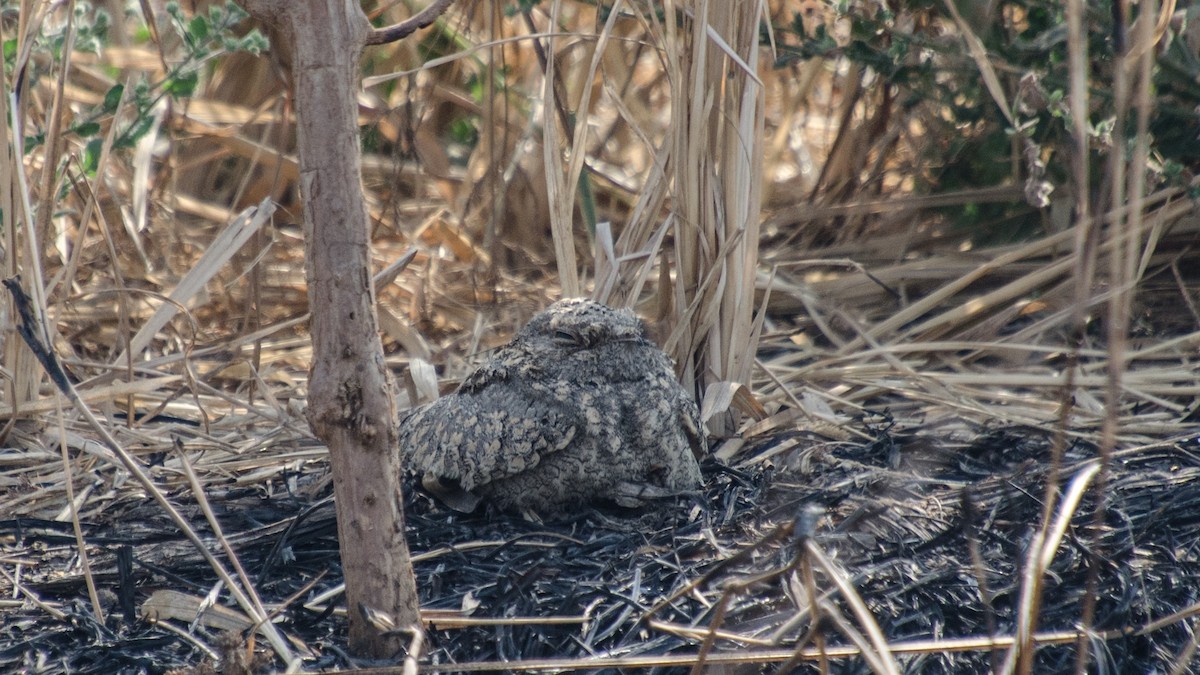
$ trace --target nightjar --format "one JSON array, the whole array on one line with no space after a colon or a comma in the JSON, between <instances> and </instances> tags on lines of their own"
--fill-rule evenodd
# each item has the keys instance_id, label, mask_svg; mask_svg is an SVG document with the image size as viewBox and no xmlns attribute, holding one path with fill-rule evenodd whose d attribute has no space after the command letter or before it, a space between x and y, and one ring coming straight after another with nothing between
<instances>
[{"instance_id":1,"label":"nightjar","mask_svg":"<svg viewBox=\"0 0 1200 675\"><path fill-rule=\"evenodd\" d=\"M647 499L668 496L697 488L701 482L698 460L707 450L696 404L677 381L671 360L647 337L644 325L630 310L616 310L588 299L561 300L537 315L504 346L462 382L456 392L409 412L400 422L399 443L409 469L420 475L424 486L452 508L470 512L481 498L503 509L549 513L575 510L596 499L607 499L624 506L635 506Z\"/></svg>"}]
</instances>

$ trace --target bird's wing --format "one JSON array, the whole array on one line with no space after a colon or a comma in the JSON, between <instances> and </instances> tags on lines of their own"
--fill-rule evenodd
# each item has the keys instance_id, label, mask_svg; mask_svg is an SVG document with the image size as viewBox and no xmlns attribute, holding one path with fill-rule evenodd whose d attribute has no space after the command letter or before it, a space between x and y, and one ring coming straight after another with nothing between
<instances>
[{"instance_id":1,"label":"bird's wing","mask_svg":"<svg viewBox=\"0 0 1200 675\"><path fill-rule=\"evenodd\" d=\"M692 453L699 462L707 455L707 441L699 410L695 401L678 383L672 362L663 352L655 347L643 346L636 352L645 364L639 368L630 368L613 373L610 377L613 381L626 381L638 383L645 392L645 397L652 399L659 396L668 395L673 396L673 408L677 417L676 421L682 429Z\"/></svg>"},{"instance_id":2,"label":"bird's wing","mask_svg":"<svg viewBox=\"0 0 1200 675\"><path fill-rule=\"evenodd\" d=\"M704 426L700 416L700 412L695 402L684 392L680 389L677 407L679 412L680 424L686 436L693 455L698 462L704 460L708 453L708 444Z\"/></svg>"},{"instance_id":3,"label":"bird's wing","mask_svg":"<svg viewBox=\"0 0 1200 675\"><path fill-rule=\"evenodd\" d=\"M455 481L465 490L526 471L537 465L544 456L567 447L582 431L584 423L578 410L552 389L542 386L533 386L518 378L471 388L462 388L455 394L442 398L411 414L400 423L399 445L408 458L409 468L417 472Z\"/></svg>"}]
</instances>

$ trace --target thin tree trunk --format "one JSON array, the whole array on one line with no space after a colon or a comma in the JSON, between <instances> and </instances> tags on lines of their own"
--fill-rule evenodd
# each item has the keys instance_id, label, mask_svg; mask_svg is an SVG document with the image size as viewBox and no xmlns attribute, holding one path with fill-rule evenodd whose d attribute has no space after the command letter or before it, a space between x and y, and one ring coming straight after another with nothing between
<instances>
[{"instance_id":1,"label":"thin tree trunk","mask_svg":"<svg viewBox=\"0 0 1200 675\"><path fill-rule=\"evenodd\" d=\"M353 653L376 658L393 657L402 647L402 635L380 633L364 618L364 610L376 610L391 618L400 629L420 626L418 600L405 534L400 483L401 465L395 443L395 410L377 327L372 277L370 273L367 213L362 195L356 100L359 58L371 29L357 2L342 0L291 2L284 0L241 0L250 13L275 27L281 59L290 63L298 126L301 189L307 249L306 265L314 359L310 376L308 417L314 433L329 446L336 499L338 531L350 620L349 645Z\"/></svg>"}]
</instances>

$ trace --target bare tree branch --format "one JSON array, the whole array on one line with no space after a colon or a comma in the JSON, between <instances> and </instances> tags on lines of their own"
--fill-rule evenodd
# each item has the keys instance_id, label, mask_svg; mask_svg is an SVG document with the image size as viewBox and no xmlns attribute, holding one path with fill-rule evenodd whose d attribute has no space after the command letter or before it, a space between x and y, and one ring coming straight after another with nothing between
<instances>
[{"instance_id":1,"label":"bare tree branch","mask_svg":"<svg viewBox=\"0 0 1200 675\"><path fill-rule=\"evenodd\" d=\"M312 364L309 376L308 421L315 435L327 445L336 501L339 544L349 619L349 651L373 659L393 658L406 647L405 630L420 630L419 601L405 534L401 457L396 443L397 417L379 332L374 284L370 272L370 238L367 209L362 195L361 160L355 96L360 80L360 54L371 28L358 0L241 0L281 38L274 43L291 67L306 245L305 268L311 318Z\"/></svg>"},{"instance_id":2,"label":"bare tree branch","mask_svg":"<svg viewBox=\"0 0 1200 675\"><path fill-rule=\"evenodd\" d=\"M430 25L447 10L454 0L435 0L435 2L414 16L403 22L381 29L373 29L366 38L366 45L380 45L390 43L404 38L416 31Z\"/></svg>"}]
</instances>

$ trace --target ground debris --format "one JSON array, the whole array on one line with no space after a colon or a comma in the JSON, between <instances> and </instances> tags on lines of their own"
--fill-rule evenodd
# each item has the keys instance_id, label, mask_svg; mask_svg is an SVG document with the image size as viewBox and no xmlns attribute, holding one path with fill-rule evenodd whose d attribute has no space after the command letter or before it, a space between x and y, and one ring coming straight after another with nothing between
<instances>
[{"instance_id":1,"label":"ground debris","mask_svg":"<svg viewBox=\"0 0 1200 675\"><path fill-rule=\"evenodd\" d=\"M980 429L970 438L938 438L876 430L876 443L799 444L769 461L737 470L709 461L703 491L641 511L603 507L540 523L488 509L465 515L445 508L409 480L406 509L417 578L429 627L422 664L452 671L472 664L550 659L614 665L659 659L667 670L680 669L701 650L708 631L715 630L706 658L760 658L757 668L773 671L810 633L798 551L815 545L843 570L891 643L1013 635L1027 551L1041 517L1051 439L1034 429ZM194 666L222 649L219 630L194 625L191 640L122 613L118 599L132 590L139 605L155 590L173 589L203 597L215 583L212 572L165 521L130 499L85 526L94 578L104 591L106 619L97 620L77 566L70 523L19 518L0 521L2 556L23 562L19 577L7 573L0 582L9 602L0 632L0 669L46 672L157 672ZM1184 622L1142 628L1197 602L1200 555L1200 455L1194 442L1177 442L1117 454L1108 479L1107 517L1097 544L1091 539L1094 502L1085 496L1046 574L1038 630L1073 631L1078 623L1090 565L1097 565L1096 629L1106 637L1096 654L1113 672L1170 666L1190 638ZM279 628L305 650L307 668L354 666L344 651L345 619L305 603L340 583L333 505L325 494L305 497L230 490L215 502L225 531L267 605L293 600L280 610ZM958 652L932 649L896 657L906 672L945 673L988 670L1005 652L984 647ZM1038 673L1071 669L1074 645L1043 645L1036 654ZM1064 485L1094 457L1094 448L1079 442L1066 449L1060 474ZM851 614L826 573L817 569L812 580L834 609ZM792 531L795 514L816 505L819 515L810 540ZM834 672L868 672L862 658L834 659ZM117 574L120 548L132 552L132 572ZM847 642L822 622L831 654ZM782 432L762 444L783 443L790 432Z\"/></svg>"}]
</instances>

